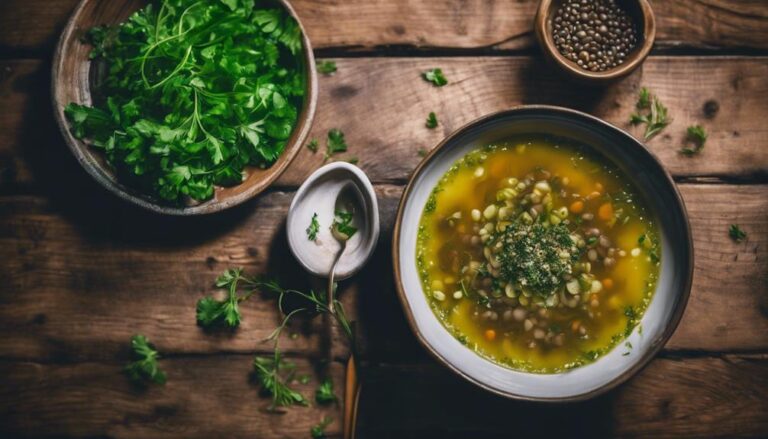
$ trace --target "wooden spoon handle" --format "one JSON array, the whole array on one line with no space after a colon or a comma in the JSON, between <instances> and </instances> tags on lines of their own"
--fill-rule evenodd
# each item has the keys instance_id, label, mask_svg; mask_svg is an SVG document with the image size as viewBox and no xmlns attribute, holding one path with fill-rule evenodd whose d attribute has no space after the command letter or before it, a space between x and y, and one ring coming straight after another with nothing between
<instances>
[{"instance_id":1,"label":"wooden spoon handle","mask_svg":"<svg viewBox=\"0 0 768 439\"><path fill-rule=\"evenodd\" d=\"M357 416L360 393L360 388L354 356L351 355L347 364L344 409L343 435L344 439L355 439Z\"/></svg>"}]
</instances>

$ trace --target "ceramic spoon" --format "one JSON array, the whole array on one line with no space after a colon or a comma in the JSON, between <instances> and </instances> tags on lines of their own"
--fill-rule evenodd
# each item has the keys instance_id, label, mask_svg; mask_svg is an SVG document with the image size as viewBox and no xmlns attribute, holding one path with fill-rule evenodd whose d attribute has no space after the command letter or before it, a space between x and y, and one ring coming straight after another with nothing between
<instances>
[{"instance_id":1,"label":"ceramic spoon","mask_svg":"<svg viewBox=\"0 0 768 439\"><path fill-rule=\"evenodd\" d=\"M351 276L363 267L373 252L379 233L378 205L374 190L366 175L357 167L344 162L334 162L315 171L300 187L290 206L287 221L287 234L291 251L304 268L318 277L328 277L328 288L329 308L334 306L334 283ZM355 347L351 346L352 354L347 364L345 395L344 439L354 438L358 402L360 393L356 363L354 355ZM331 227L337 209L354 212L352 225L358 231L350 237ZM320 226L320 230L315 241L308 240L306 229L315 213Z\"/></svg>"}]
</instances>

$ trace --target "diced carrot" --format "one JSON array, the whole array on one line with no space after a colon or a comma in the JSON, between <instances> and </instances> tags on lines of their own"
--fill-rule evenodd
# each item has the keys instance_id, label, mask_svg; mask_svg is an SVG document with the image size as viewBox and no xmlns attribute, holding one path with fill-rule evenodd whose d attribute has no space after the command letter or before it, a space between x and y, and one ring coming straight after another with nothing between
<instances>
[{"instance_id":1,"label":"diced carrot","mask_svg":"<svg viewBox=\"0 0 768 439\"><path fill-rule=\"evenodd\" d=\"M598 217L604 221L608 221L612 219L614 215L614 213L613 208L611 203L604 203L599 207L598 212Z\"/></svg>"},{"instance_id":2,"label":"diced carrot","mask_svg":"<svg viewBox=\"0 0 768 439\"><path fill-rule=\"evenodd\" d=\"M608 289L612 288L614 283L612 279L611 278L607 278L602 281L603 285L604 288Z\"/></svg>"},{"instance_id":3,"label":"diced carrot","mask_svg":"<svg viewBox=\"0 0 768 439\"><path fill-rule=\"evenodd\" d=\"M577 332L579 328L581 325L580 320L574 320L571 325L571 328L573 332Z\"/></svg>"},{"instance_id":4,"label":"diced carrot","mask_svg":"<svg viewBox=\"0 0 768 439\"><path fill-rule=\"evenodd\" d=\"M571 204L569 209L572 213L577 214L581 213L583 211L584 205L584 203L580 200L576 200L578 201L575 201Z\"/></svg>"},{"instance_id":5,"label":"diced carrot","mask_svg":"<svg viewBox=\"0 0 768 439\"><path fill-rule=\"evenodd\" d=\"M493 341L496 337L496 331L492 329L487 329L484 334L485 338L489 341Z\"/></svg>"}]
</instances>

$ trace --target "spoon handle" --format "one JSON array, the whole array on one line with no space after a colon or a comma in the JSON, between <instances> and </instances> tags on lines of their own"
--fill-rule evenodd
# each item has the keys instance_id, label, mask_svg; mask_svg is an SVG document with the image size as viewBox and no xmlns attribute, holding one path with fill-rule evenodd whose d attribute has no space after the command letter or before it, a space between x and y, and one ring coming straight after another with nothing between
<instances>
[{"instance_id":1,"label":"spoon handle","mask_svg":"<svg viewBox=\"0 0 768 439\"><path fill-rule=\"evenodd\" d=\"M358 408L361 388L357 374L357 368L354 355L351 355L347 363L344 408L343 439L355 439Z\"/></svg>"}]
</instances>

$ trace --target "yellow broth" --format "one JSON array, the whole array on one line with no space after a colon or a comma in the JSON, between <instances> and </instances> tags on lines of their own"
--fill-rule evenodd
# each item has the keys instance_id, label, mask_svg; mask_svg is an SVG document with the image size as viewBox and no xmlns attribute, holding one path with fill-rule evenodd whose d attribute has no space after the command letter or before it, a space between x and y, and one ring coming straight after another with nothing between
<instances>
[{"instance_id":1,"label":"yellow broth","mask_svg":"<svg viewBox=\"0 0 768 439\"><path fill-rule=\"evenodd\" d=\"M434 189L421 216L416 252L419 272L430 306L446 328L460 341L479 354L509 368L538 373L555 373L591 362L624 341L639 321L655 289L661 252L656 225L631 183L603 158L570 140L531 134L473 151L453 165ZM631 345L627 341L620 347L631 356ZM519 259L526 255L541 259L534 262Z\"/></svg>"}]
</instances>

